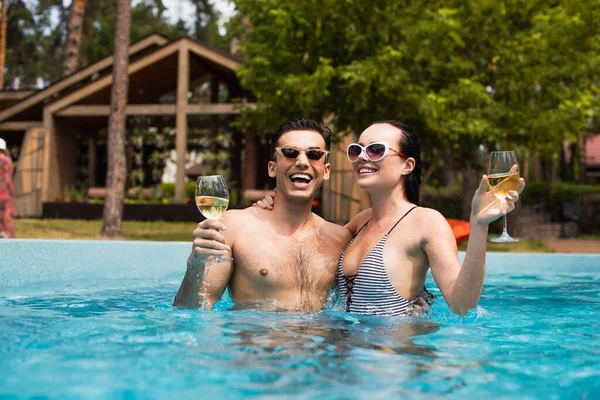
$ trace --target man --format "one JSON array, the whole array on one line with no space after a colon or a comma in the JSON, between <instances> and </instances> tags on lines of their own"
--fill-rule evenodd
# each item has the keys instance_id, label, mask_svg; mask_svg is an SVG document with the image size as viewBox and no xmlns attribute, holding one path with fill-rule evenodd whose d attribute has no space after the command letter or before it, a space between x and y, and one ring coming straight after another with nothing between
<instances>
[{"instance_id":1,"label":"man","mask_svg":"<svg viewBox=\"0 0 600 400\"><path fill-rule=\"evenodd\" d=\"M14 228L13 223L14 207L13 196L14 194L12 178L13 167L11 157L7 149L6 142L0 138L0 238L14 238Z\"/></svg>"},{"instance_id":2,"label":"man","mask_svg":"<svg viewBox=\"0 0 600 400\"><path fill-rule=\"evenodd\" d=\"M199 307L204 303L209 310L220 298L227 287L237 308L258 308L264 310L281 310L305 312L320 310L324 307L329 290L335 285L338 257L351 239L349 231L341 226L328 222L310 211L315 193L329 176L331 166L327 161L331 132L327 127L315 121L307 119L298 119L285 122L273 136L271 142L272 160L268 165L269 176L276 179L278 201L271 212L253 206L243 210L228 210L220 221L208 220L201 222L193 232L193 249L187 261L187 270L180 288L175 298L174 305L184 307ZM205 268L211 256L222 256L233 257L233 261L212 265L205 280ZM206 299L201 295L206 292Z\"/></svg>"}]
</instances>

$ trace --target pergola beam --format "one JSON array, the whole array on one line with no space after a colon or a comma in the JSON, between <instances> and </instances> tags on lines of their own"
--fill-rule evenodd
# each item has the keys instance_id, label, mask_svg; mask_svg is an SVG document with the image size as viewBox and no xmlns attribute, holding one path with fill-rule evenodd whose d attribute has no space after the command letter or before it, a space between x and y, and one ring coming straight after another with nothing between
<instances>
[{"instance_id":1,"label":"pergola beam","mask_svg":"<svg viewBox=\"0 0 600 400\"><path fill-rule=\"evenodd\" d=\"M12 122L6 122L0 123L0 131L25 131L30 128L43 126L43 121L14 121Z\"/></svg>"},{"instance_id":2,"label":"pergola beam","mask_svg":"<svg viewBox=\"0 0 600 400\"><path fill-rule=\"evenodd\" d=\"M56 112L56 116L67 117L108 117L110 110L110 105L73 105ZM133 105L127 105L126 110L126 115L174 115L176 112L176 105L172 104L137 104Z\"/></svg>"},{"instance_id":3,"label":"pergola beam","mask_svg":"<svg viewBox=\"0 0 600 400\"><path fill-rule=\"evenodd\" d=\"M16 114L25 110L30 107L66 89L82 80L90 77L107 67L112 66L113 60L113 56L109 56L60 80L47 88L39 91L30 97L0 112L0 120L4 120L11 117ZM130 56L152 45L156 45L161 46L166 44L169 40L159 35L154 34L130 46L129 51ZM109 74L111 78L113 74Z\"/></svg>"},{"instance_id":4,"label":"pergola beam","mask_svg":"<svg viewBox=\"0 0 600 400\"><path fill-rule=\"evenodd\" d=\"M241 111L241 105L233 103L197 104L187 104L187 97L186 103L182 108L183 112L188 115L238 115ZM73 105L56 112L56 116L65 117L108 117L110 110L110 106L106 105ZM177 115L177 104L136 104L134 105L128 105L126 109L126 113L131 116L136 115ZM244 107L254 107L254 103L244 104ZM3 123L7 125L13 123ZM41 122L36 123L41 125Z\"/></svg>"},{"instance_id":5,"label":"pergola beam","mask_svg":"<svg viewBox=\"0 0 600 400\"><path fill-rule=\"evenodd\" d=\"M211 104L194 104L188 105L186 110L187 114L200 115L236 115L240 114L241 110L240 104L228 103L213 103Z\"/></svg>"},{"instance_id":6,"label":"pergola beam","mask_svg":"<svg viewBox=\"0 0 600 400\"><path fill-rule=\"evenodd\" d=\"M24 98L34 93L36 91L34 90L30 90L8 91L4 91L0 90L0 100L19 100Z\"/></svg>"}]
</instances>

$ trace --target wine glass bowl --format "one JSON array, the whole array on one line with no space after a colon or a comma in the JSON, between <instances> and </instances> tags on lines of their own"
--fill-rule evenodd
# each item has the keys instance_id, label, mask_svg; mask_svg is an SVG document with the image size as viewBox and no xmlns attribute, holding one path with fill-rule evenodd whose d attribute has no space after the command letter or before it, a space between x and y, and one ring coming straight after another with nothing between
<instances>
[{"instance_id":1,"label":"wine glass bowl","mask_svg":"<svg viewBox=\"0 0 600 400\"><path fill-rule=\"evenodd\" d=\"M519 165L514 151L499 151L495 152L491 152L488 168L488 186L491 193L500 201L506 202L506 199L509 195L509 191L514 191L518 190L520 183L520 176ZM505 213L503 217L504 227L501 236L489 240L492 242L508 243L520 241L520 239L511 237L507 231L507 218Z\"/></svg>"},{"instance_id":2,"label":"wine glass bowl","mask_svg":"<svg viewBox=\"0 0 600 400\"><path fill-rule=\"evenodd\" d=\"M199 176L196 182L195 200L196 205L202 215L207 219L216 220L220 219L227 208L229 203L229 191L224 176L220 175L212 175L208 176ZM209 259L210 264L234 260L231 258L225 258L218 256L210 256Z\"/></svg>"}]
</instances>

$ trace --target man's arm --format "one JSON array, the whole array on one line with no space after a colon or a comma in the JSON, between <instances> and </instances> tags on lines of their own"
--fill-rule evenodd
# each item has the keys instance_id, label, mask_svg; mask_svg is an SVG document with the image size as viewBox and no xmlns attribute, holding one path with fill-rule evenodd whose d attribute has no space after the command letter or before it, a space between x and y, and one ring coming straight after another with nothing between
<instances>
[{"instance_id":1,"label":"man's arm","mask_svg":"<svg viewBox=\"0 0 600 400\"><path fill-rule=\"evenodd\" d=\"M197 308L202 307L204 302L206 310L210 310L221 297L228 285L234 270L234 265L231 261L210 265L210 256L217 256L232 257L232 249L228 244L233 243L232 234L224 232L227 228L223 223L213 220L205 220L199 224L193 232L193 249L187 261L187 270L174 302L174 306L186 308ZM207 263L209 265L208 276L205 276ZM228 220L224 214L223 221Z\"/></svg>"},{"instance_id":2,"label":"man's arm","mask_svg":"<svg viewBox=\"0 0 600 400\"><path fill-rule=\"evenodd\" d=\"M353 238L357 233L372 216L372 208L367 209L362 211L354 217L345 225L345 228L350 231Z\"/></svg>"}]
</instances>

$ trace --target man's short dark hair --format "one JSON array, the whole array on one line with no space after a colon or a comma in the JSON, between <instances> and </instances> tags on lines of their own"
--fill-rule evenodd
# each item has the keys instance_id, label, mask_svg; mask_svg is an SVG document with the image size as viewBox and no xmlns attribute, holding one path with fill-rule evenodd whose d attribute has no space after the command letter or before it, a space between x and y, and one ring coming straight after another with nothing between
<instances>
[{"instance_id":1,"label":"man's short dark hair","mask_svg":"<svg viewBox=\"0 0 600 400\"><path fill-rule=\"evenodd\" d=\"M271 143L271 154L272 160L275 156L275 149L278 145L279 138L287 132L294 131L313 131L321 134L325 142L325 149L328 150L330 149L332 131L321 122L306 118L301 118L297 119L294 119L287 121L280 125L277 131L271 135L270 145Z\"/></svg>"}]
</instances>

